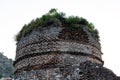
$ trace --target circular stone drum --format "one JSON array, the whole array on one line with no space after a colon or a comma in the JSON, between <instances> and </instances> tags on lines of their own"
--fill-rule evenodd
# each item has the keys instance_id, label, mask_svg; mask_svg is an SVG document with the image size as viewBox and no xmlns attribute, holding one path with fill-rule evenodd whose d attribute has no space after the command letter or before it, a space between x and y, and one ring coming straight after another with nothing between
<instances>
[{"instance_id":1,"label":"circular stone drum","mask_svg":"<svg viewBox=\"0 0 120 80\"><path fill-rule=\"evenodd\" d=\"M53 80L59 77L60 80L64 80L62 76L65 71L64 71L64 67L69 66L77 66L81 63L86 61L90 61L94 63L103 64L101 57L102 54L100 44L92 35L92 33L88 30L86 26L83 26L83 28L79 29L70 28L66 27L49 26L47 27L42 28L35 30L33 30L30 34L25 36L26 37L22 37L18 43L17 42L16 56L14 64L15 68L15 78L18 79L18 78L23 79L30 79L37 78L41 80ZM62 69L64 72L60 73ZM46 79L49 78L51 79Z\"/></svg>"}]
</instances>

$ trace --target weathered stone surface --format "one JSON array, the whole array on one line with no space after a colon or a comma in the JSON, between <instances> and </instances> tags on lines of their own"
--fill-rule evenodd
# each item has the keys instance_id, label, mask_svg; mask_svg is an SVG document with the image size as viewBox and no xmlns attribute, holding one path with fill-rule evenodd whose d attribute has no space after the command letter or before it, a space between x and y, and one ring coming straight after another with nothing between
<instances>
[{"instance_id":1,"label":"weathered stone surface","mask_svg":"<svg viewBox=\"0 0 120 80\"><path fill-rule=\"evenodd\" d=\"M35 80L33 79L38 80L120 80L120 77L117 77L112 71L108 69L103 67L101 64L95 63L88 61L78 64L74 65L69 64L59 65L59 67L49 68L40 69L36 70L23 71L19 73L17 73L15 78L17 79L19 78L23 80L25 79L29 80L31 79Z\"/></svg>"},{"instance_id":2,"label":"weathered stone surface","mask_svg":"<svg viewBox=\"0 0 120 80\"><path fill-rule=\"evenodd\" d=\"M80 68L79 77L80 75L79 80L120 80L120 77L118 77L110 70L106 68L99 64L95 63L94 63L87 61L88 62L81 63L79 67Z\"/></svg>"},{"instance_id":3,"label":"weathered stone surface","mask_svg":"<svg viewBox=\"0 0 120 80\"><path fill-rule=\"evenodd\" d=\"M38 30L33 30L30 34L26 36L21 38L21 40L17 43L16 56L14 64L15 68L15 80L61 80L120 80L120 78L116 76L113 72L108 69L103 67L102 54L101 50L100 43L91 36L92 34L88 31L86 27L83 27L83 29L74 29L74 30L70 28L64 27L49 26L41 29L41 32L37 31Z\"/></svg>"},{"instance_id":4,"label":"weathered stone surface","mask_svg":"<svg viewBox=\"0 0 120 80\"><path fill-rule=\"evenodd\" d=\"M15 64L15 71L20 70L24 70L28 69L29 66L29 69L35 69L46 68L46 66L49 68L51 68L51 66L54 67L61 65L65 65L68 64L73 65L77 65L88 60L93 61L91 62L95 62L101 64L101 62L100 61L93 58L94 57L89 57L85 55L80 55L79 53L79 55L64 53L51 53L43 55L34 56L20 60L19 62ZM34 67L35 66L37 67Z\"/></svg>"}]
</instances>

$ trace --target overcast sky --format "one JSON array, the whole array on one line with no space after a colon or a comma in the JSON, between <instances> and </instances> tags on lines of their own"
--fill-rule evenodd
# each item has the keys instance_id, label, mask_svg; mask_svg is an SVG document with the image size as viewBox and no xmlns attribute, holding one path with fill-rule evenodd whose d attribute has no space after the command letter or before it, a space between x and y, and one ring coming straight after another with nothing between
<instances>
[{"instance_id":1,"label":"overcast sky","mask_svg":"<svg viewBox=\"0 0 120 80\"><path fill-rule=\"evenodd\" d=\"M102 56L105 63L104 66L112 70L118 75L120 76L120 34L120 0L0 0L0 52L4 52L4 56L5 55L10 58L14 59L15 57L15 51L16 47L14 39L16 34L17 34L24 24L29 23L31 20L41 16L46 13L52 8L57 8L58 10L66 13L66 15L73 15L82 17L86 18L89 22L92 22L99 31L100 35L101 44L102 48L103 56Z\"/></svg>"}]
</instances>

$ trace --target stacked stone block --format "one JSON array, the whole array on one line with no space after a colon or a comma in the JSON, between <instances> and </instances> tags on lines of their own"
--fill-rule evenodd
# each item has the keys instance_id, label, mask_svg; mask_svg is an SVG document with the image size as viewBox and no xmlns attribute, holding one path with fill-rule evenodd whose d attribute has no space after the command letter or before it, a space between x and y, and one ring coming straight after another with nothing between
<instances>
[{"instance_id":1,"label":"stacked stone block","mask_svg":"<svg viewBox=\"0 0 120 80\"><path fill-rule=\"evenodd\" d=\"M40 80L65 80L64 78L65 76L69 78L74 76L76 75L71 75L67 76L66 74L70 72L65 72L66 71L64 68L65 66L75 68L70 70L73 72L80 63L87 61L89 61L100 64L103 64L101 57L102 54L99 42L92 37L90 32L87 29L85 25L82 29L75 29L64 27L49 26L47 27L42 28L41 32L36 30L33 30L30 34L26 36L21 38L21 40L17 43L16 56L14 64L15 68L15 79L19 79L17 78L24 79L35 79L33 78ZM63 73L61 73L62 67L64 72ZM24 76L21 76L22 75Z\"/></svg>"}]
</instances>

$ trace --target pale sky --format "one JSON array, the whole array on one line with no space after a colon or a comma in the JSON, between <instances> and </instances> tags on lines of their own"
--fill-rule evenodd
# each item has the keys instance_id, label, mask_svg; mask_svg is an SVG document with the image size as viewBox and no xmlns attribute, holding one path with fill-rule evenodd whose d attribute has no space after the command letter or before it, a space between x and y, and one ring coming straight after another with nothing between
<instances>
[{"instance_id":1,"label":"pale sky","mask_svg":"<svg viewBox=\"0 0 120 80\"><path fill-rule=\"evenodd\" d=\"M10 58L14 59L15 57L16 46L15 43L16 43L14 40L15 36L19 31L22 27L23 25L29 23L31 20L41 16L46 13L52 8L57 8L59 12L60 11L65 12L67 16L72 15L78 16L86 18L89 22L92 22L99 31L101 45L102 47L103 56L102 56L105 63L104 66L110 69L119 76L120 76L120 62L119 64L120 58L120 35L120 0L0 0L0 52L4 52L4 56L5 55Z\"/></svg>"}]
</instances>

